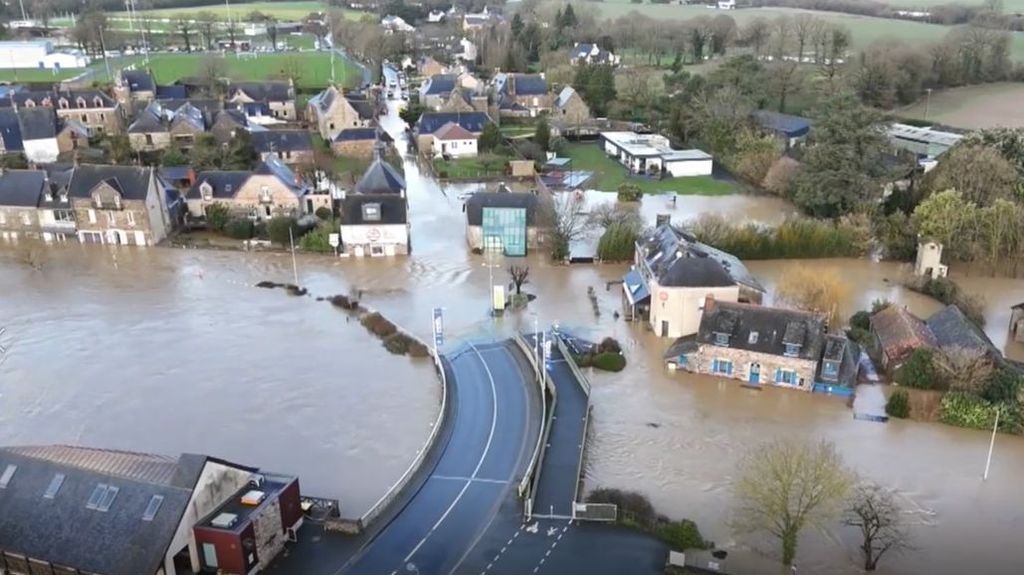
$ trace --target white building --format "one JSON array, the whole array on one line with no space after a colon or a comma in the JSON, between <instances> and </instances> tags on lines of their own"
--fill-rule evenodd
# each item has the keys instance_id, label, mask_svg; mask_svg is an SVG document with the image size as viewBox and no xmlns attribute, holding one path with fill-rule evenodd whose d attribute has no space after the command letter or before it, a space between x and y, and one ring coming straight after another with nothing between
<instances>
[{"instance_id":1,"label":"white building","mask_svg":"<svg viewBox=\"0 0 1024 575\"><path fill-rule=\"evenodd\" d=\"M356 257L405 255L409 253L409 238L408 207L405 195L405 182L401 175L381 157L382 151L378 150L374 161L354 188L354 193L348 194L342 202L341 235L342 250L345 254Z\"/></svg>"},{"instance_id":2,"label":"white building","mask_svg":"<svg viewBox=\"0 0 1024 575\"><path fill-rule=\"evenodd\" d=\"M444 156L455 158L476 157L478 153L478 136L454 122L449 122L435 132L432 144L433 153L435 157Z\"/></svg>"},{"instance_id":3,"label":"white building","mask_svg":"<svg viewBox=\"0 0 1024 575\"><path fill-rule=\"evenodd\" d=\"M30 69L45 69L54 70L87 67L90 59L77 51L55 52L51 40L37 40L35 41L0 41L0 67L7 68Z\"/></svg>"},{"instance_id":4,"label":"white building","mask_svg":"<svg viewBox=\"0 0 1024 575\"><path fill-rule=\"evenodd\" d=\"M736 9L736 0L717 0L717 8L721 10L732 10Z\"/></svg>"},{"instance_id":5,"label":"white building","mask_svg":"<svg viewBox=\"0 0 1024 575\"><path fill-rule=\"evenodd\" d=\"M381 19L381 24L387 31L394 32L411 32L415 31L415 28L409 24L401 17L392 15L386 15Z\"/></svg>"},{"instance_id":6,"label":"white building","mask_svg":"<svg viewBox=\"0 0 1024 575\"><path fill-rule=\"evenodd\" d=\"M700 150L674 150L666 137L656 134L638 134L634 132L600 132L603 147L606 153L618 161L634 174L657 175L663 173L675 177L711 175L713 166L712 156Z\"/></svg>"},{"instance_id":7,"label":"white building","mask_svg":"<svg viewBox=\"0 0 1024 575\"><path fill-rule=\"evenodd\" d=\"M461 50L460 53L456 54L456 58L468 62L475 62L478 55L478 50L476 45L468 39L464 37L459 42Z\"/></svg>"},{"instance_id":8,"label":"white building","mask_svg":"<svg viewBox=\"0 0 1024 575\"><path fill-rule=\"evenodd\" d=\"M887 133L894 147L915 154L919 164L926 172L931 170L937 163L937 159L950 148L957 144L963 137L961 134L936 130L930 127L919 127L898 123L894 123L889 126Z\"/></svg>"}]
</instances>

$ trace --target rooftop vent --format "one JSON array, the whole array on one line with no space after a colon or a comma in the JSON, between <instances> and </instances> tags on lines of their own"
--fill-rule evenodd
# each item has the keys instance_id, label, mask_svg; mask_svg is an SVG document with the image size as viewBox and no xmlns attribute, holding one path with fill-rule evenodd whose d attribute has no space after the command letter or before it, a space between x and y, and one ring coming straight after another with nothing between
<instances>
[{"instance_id":1,"label":"rooftop vent","mask_svg":"<svg viewBox=\"0 0 1024 575\"><path fill-rule=\"evenodd\" d=\"M211 522L211 526L222 529L229 529L237 523L238 517L236 514L224 512L216 516Z\"/></svg>"},{"instance_id":2,"label":"rooftop vent","mask_svg":"<svg viewBox=\"0 0 1024 575\"><path fill-rule=\"evenodd\" d=\"M241 497L241 504L249 506L257 506L264 500L266 496L265 492L258 490L250 490Z\"/></svg>"}]
</instances>

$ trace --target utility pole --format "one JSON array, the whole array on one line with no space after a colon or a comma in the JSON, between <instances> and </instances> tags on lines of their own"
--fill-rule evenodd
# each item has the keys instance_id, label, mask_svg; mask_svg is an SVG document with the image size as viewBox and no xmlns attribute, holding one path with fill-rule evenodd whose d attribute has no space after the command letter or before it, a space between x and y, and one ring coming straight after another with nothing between
<instances>
[{"instance_id":1,"label":"utility pole","mask_svg":"<svg viewBox=\"0 0 1024 575\"><path fill-rule=\"evenodd\" d=\"M22 18L23 22L28 20L23 0L19 0Z\"/></svg>"},{"instance_id":2,"label":"utility pole","mask_svg":"<svg viewBox=\"0 0 1024 575\"><path fill-rule=\"evenodd\" d=\"M996 436L1000 414L1000 410L997 408L995 420L994 424L985 468L983 476L983 480L987 480L994 448L994 443Z\"/></svg>"},{"instance_id":3,"label":"utility pole","mask_svg":"<svg viewBox=\"0 0 1024 575\"><path fill-rule=\"evenodd\" d=\"M293 270L294 284L299 287L299 280L298 276L294 242L293 233L291 225L289 225L289 237L291 248L292 261L293 265Z\"/></svg>"},{"instance_id":4,"label":"utility pole","mask_svg":"<svg viewBox=\"0 0 1024 575\"><path fill-rule=\"evenodd\" d=\"M109 81L113 79L111 72L109 60L107 54L105 42L103 32L103 26L98 26L100 37L101 49L107 75L107 80Z\"/></svg>"},{"instance_id":5,"label":"utility pole","mask_svg":"<svg viewBox=\"0 0 1024 575\"><path fill-rule=\"evenodd\" d=\"M928 119L930 104L930 96L932 92L932 88L926 88L926 105L924 113L924 121L927 121Z\"/></svg>"}]
</instances>

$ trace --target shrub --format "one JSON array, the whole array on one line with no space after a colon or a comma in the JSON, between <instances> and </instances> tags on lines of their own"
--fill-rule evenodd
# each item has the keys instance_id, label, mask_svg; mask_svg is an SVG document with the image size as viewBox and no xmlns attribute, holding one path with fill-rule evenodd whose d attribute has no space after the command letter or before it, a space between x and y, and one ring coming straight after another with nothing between
<instances>
[{"instance_id":1,"label":"shrub","mask_svg":"<svg viewBox=\"0 0 1024 575\"><path fill-rule=\"evenodd\" d=\"M850 329L846 332L849 339L863 346L871 346L872 336L869 330L864 329L857 327L855 327Z\"/></svg>"},{"instance_id":2,"label":"shrub","mask_svg":"<svg viewBox=\"0 0 1024 575\"><path fill-rule=\"evenodd\" d=\"M1024 375L1021 374L1010 368L1002 368L997 371L990 380L981 394L983 398L991 402L1006 402L1013 403L1015 402L1024 404Z\"/></svg>"},{"instance_id":3,"label":"shrub","mask_svg":"<svg viewBox=\"0 0 1024 575\"><path fill-rule=\"evenodd\" d=\"M592 367L605 371L618 372L622 371L626 365L626 360L624 356L619 353L607 352L596 354L593 358L591 363Z\"/></svg>"},{"instance_id":4,"label":"shrub","mask_svg":"<svg viewBox=\"0 0 1024 575\"><path fill-rule=\"evenodd\" d=\"M955 282L947 278L932 279L928 278L923 278L916 282L912 282L907 286L913 290L929 295L947 305L955 305L973 322L979 327L984 327L985 321L983 306L980 300L963 292Z\"/></svg>"},{"instance_id":5,"label":"shrub","mask_svg":"<svg viewBox=\"0 0 1024 575\"><path fill-rule=\"evenodd\" d=\"M229 223L230 217L230 213L228 207L221 203L213 203L205 208L207 223L211 230L218 232L225 231L225 226Z\"/></svg>"},{"instance_id":6,"label":"shrub","mask_svg":"<svg viewBox=\"0 0 1024 575\"><path fill-rule=\"evenodd\" d=\"M333 223L327 222L323 222L312 231L306 234L301 238L300 245L301 249L312 252L323 253L333 253L335 249L330 243L330 234L337 233L337 228Z\"/></svg>"},{"instance_id":7,"label":"shrub","mask_svg":"<svg viewBox=\"0 0 1024 575\"><path fill-rule=\"evenodd\" d=\"M995 415L995 409L992 404L977 396L961 392L952 392L945 395L942 400L940 420L944 423L961 427L981 429L990 429L994 423Z\"/></svg>"},{"instance_id":8,"label":"shrub","mask_svg":"<svg viewBox=\"0 0 1024 575\"><path fill-rule=\"evenodd\" d=\"M613 223L606 228L599 241L596 255L603 261L617 262L631 260L634 255L638 231L637 227L628 223Z\"/></svg>"},{"instance_id":9,"label":"shrub","mask_svg":"<svg viewBox=\"0 0 1024 575\"><path fill-rule=\"evenodd\" d=\"M413 339L411 339L408 345L408 352L411 357L417 358L430 357L430 351L428 347L420 341Z\"/></svg>"},{"instance_id":10,"label":"shrub","mask_svg":"<svg viewBox=\"0 0 1024 575\"><path fill-rule=\"evenodd\" d=\"M648 529L655 527L658 517L651 503L645 496L638 492L609 488L599 488L591 492L587 498L587 503L596 503L615 504L618 508L619 520L626 524Z\"/></svg>"},{"instance_id":11,"label":"shrub","mask_svg":"<svg viewBox=\"0 0 1024 575\"><path fill-rule=\"evenodd\" d=\"M374 334L381 338L385 338L397 332L397 327L391 322L385 318L378 312L372 312L364 315L360 320L361 324Z\"/></svg>"},{"instance_id":12,"label":"shrub","mask_svg":"<svg viewBox=\"0 0 1024 575\"><path fill-rule=\"evenodd\" d=\"M855 328L863 330L870 330L870 320L871 314L868 312L863 310L857 312L850 317L849 321L851 328Z\"/></svg>"},{"instance_id":13,"label":"shrub","mask_svg":"<svg viewBox=\"0 0 1024 575\"><path fill-rule=\"evenodd\" d=\"M325 206L315 209L315 216L321 220L325 221L329 220L333 218L333 211L329 208Z\"/></svg>"},{"instance_id":14,"label":"shrub","mask_svg":"<svg viewBox=\"0 0 1024 575\"><path fill-rule=\"evenodd\" d=\"M397 332L385 338L383 342L384 346L390 353L398 355L403 355L407 353L409 349L409 338L404 334Z\"/></svg>"},{"instance_id":15,"label":"shrub","mask_svg":"<svg viewBox=\"0 0 1024 575\"><path fill-rule=\"evenodd\" d=\"M694 235L701 241L733 254L742 259L772 259L838 257L857 257L865 254L870 247L870 225L863 217L845 217L837 222L806 218L790 218L774 228L754 223L734 224L717 215L709 214L701 217L692 228Z\"/></svg>"},{"instance_id":16,"label":"shrub","mask_svg":"<svg viewBox=\"0 0 1024 575\"><path fill-rule=\"evenodd\" d=\"M907 418L910 414L910 401L908 392L904 389L897 389L889 398L886 404L885 410L888 415L897 418Z\"/></svg>"},{"instance_id":17,"label":"shrub","mask_svg":"<svg viewBox=\"0 0 1024 575\"><path fill-rule=\"evenodd\" d=\"M598 346L598 352L604 352L619 353L622 349L620 343L615 339L611 337L607 337L602 340Z\"/></svg>"},{"instance_id":18,"label":"shrub","mask_svg":"<svg viewBox=\"0 0 1024 575\"><path fill-rule=\"evenodd\" d=\"M625 202L636 202L641 200L643 193L642 189L637 184L623 183L618 187L617 196L617 200Z\"/></svg>"},{"instance_id":19,"label":"shrub","mask_svg":"<svg viewBox=\"0 0 1024 575\"><path fill-rule=\"evenodd\" d=\"M229 238L244 240L252 238L254 233L254 225L252 221L246 218L234 218L227 222L223 227L223 231Z\"/></svg>"},{"instance_id":20,"label":"shrub","mask_svg":"<svg viewBox=\"0 0 1024 575\"><path fill-rule=\"evenodd\" d=\"M297 240L300 238L298 223L294 218L286 216L279 216L271 219L267 225L267 230L268 236L271 242L284 246L288 246L290 241L290 235L289 231L291 231L291 237Z\"/></svg>"},{"instance_id":21,"label":"shrub","mask_svg":"<svg viewBox=\"0 0 1024 575\"><path fill-rule=\"evenodd\" d=\"M661 525L657 530L657 536L665 542L672 550L679 551L684 551L687 549L705 549L709 546L704 539L697 526L693 521L684 518L683 520L668 522Z\"/></svg>"},{"instance_id":22,"label":"shrub","mask_svg":"<svg viewBox=\"0 0 1024 575\"><path fill-rule=\"evenodd\" d=\"M349 311L353 311L359 309L359 302L354 298L350 298L344 295L336 295L329 298L330 303L335 306Z\"/></svg>"},{"instance_id":23,"label":"shrub","mask_svg":"<svg viewBox=\"0 0 1024 575\"><path fill-rule=\"evenodd\" d=\"M936 367L934 359L934 350L927 348L918 348L913 351L907 360L897 371L894 379L899 385L919 389L946 389L946 383Z\"/></svg>"}]
</instances>

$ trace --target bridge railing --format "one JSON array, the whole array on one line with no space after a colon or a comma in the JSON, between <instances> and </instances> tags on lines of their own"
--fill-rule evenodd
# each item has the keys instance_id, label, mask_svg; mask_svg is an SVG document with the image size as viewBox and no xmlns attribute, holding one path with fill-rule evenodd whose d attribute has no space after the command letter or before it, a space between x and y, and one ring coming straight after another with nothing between
<instances>
[{"instance_id":1,"label":"bridge railing","mask_svg":"<svg viewBox=\"0 0 1024 575\"><path fill-rule=\"evenodd\" d=\"M614 522L617 520L617 505L604 503L575 503L573 507L573 520L593 521Z\"/></svg>"},{"instance_id":2,"label":"bridge railing","mask_svg":"<svg viewBox=\"0 0 1024 575\"><path fill-rule=\"evenodd\" d=\"M580 493L582 469L585 453L585 448L589 431L589 419L591 410L590 399L591 387L589 381L582 372L560 336L556 333L555 340L557 345L565 361L569 366L576 380L587 397L587 405L584 418L583 431L583 442L577 467L576 482L576 487L574 493L574 502L578 502ZM580 503L575 503L573 513L575 518L576 510L575 505L587 505Z\"/></svg>"},{"instance_id":3,"label":"bridge railing","mask_svg":"<svg viewBox=\"0 0 1024 575\"><path fill-rule=\"evenodd\" d=\"M360 529L364 529L371 523L390 505L406 486L427 455L431 450L446 417L448 388L447 374L440 355L434 350L432 354L439 374L441 385L441 403L439 412L425 443L407 469L402 475L381 498L376 501L371 508L360 517L358 521Z\"/></svg>"},{"instance_id":4,"label":"bridge railing","mask_svg":"<svg viewBox=\"0 0 1024 575\"><path fill-rule=\"evenodd\" d=\"M527 520L532 516L533 502L542 467L541 463L550 432L551 422L557 397L554 385L551 381L543 364L538 362L535 350L531 348L522 335L517 333L513 339L528 359L529 363L533 366L541 397L542 407L541 421L542 429L538 436L527 470L518 487L518 493L520 497L524 497L524 510ZM551 394L551 405L549 410L546 398L545 391Z\"/></svg>"},{"instance_id":5,"label":"bridge railing","mask_svg":"<svg viewBox=\"0 0 1024 575\"><path fill-rule=\"evenodd\" d=\"M591 386L589 381L572 358L572 356L570 352L560 336L556 333L555 340L560 352L565 359L579 384L588 398L591 392Z\"/></svg>"}]
</instances>

